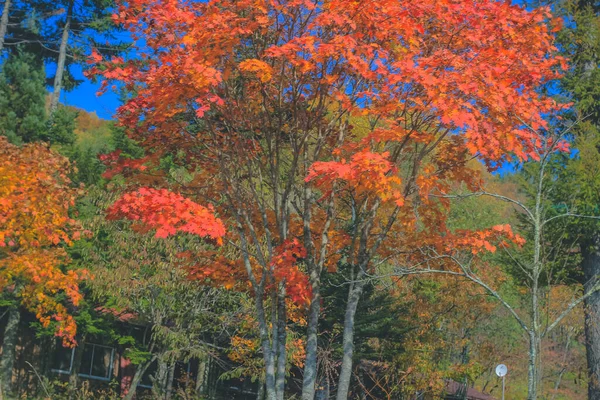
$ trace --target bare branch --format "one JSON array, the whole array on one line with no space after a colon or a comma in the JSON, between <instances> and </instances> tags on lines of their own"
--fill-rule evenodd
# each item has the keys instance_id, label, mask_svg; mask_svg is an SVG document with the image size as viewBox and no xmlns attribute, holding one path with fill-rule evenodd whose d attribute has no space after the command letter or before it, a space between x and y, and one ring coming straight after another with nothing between
<instances>
[{"instance_id":1,"label":"bare branch","mask_svg":"<svg viewBox=\"0 0 600 400\"><path fill-rule=\"evenodd\" d=\"M582 302L586 299L600 290L600 282L597 282L592 289L580 297L572 301L567 307L554 321L554 322L547 327L542 336L544 336L555 328L570 312Z\"/></svg>"},{"instance_id":2,"label":"bare branch","mask_svg":"<svg viewBox=\"0 0 600 400\"><path fill-rule=\"evenodd\" d=\"M545 224L557 219L568 217L589 219L600 220L600 216L585 215L581 214L573 213L568 212L563 214L552 217L542 222L542 226L545 226Z\"/></svg>"}]
</instances>

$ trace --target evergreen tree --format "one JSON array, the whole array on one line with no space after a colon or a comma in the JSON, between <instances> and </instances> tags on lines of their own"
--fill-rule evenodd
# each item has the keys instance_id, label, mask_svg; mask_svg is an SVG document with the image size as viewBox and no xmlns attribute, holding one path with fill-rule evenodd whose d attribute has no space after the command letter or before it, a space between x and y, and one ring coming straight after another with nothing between
<instances>
[{"instance_id":1,"label":"evergreen tree","mask_svg":"<svg viewBox=\"0 0 600 400\"><path fill-rule=\"evenodd\" d=\"M82 82L73 75L70 67L78 65L85 68L87 60L87 55L92 47L105 55L114 55L122 52L127 48L127 44L122 43L114 34L119 30L110 17L114 11L114 0L83 0L79 1L71 0L35 0L30 2L29 8L36 10L39 15L46 16L41 22L42 27L40 34L44 45L40 45L40 54L45 54L48 60L56 64L56 75L48 77L48 83L53 88L50 98L50 114L54 115L58 108L60 96L63 90L69 91Z\"/></svg>"},{"instance_id":2,"label":"evergreen tree","mask_svg":"<svg viewBox=\"0 0 600 400\"><path fill-rule=\"evenodd\" d=\"M65 107L59 107L54 115L52 119L48 121L47 136L43 139L52 143L57 143L70 146L74 144L76 138L74 133L76 124L76 119L78 112L72 109Z\"/></svg>"},{"instance_id":3,"label":"evergreen tree","mask_svg":"<svg viewBox=\"0 0 600 400\"><path fill-rule=\"evenodd\" d=\"M50 114L54 115L57 110L61 92L71 90L84 81L73 74L72 66L85 68L87 64L87 57L92 47L106 56L120 54L129 46L116 36L120 28L113 23L111 16L114 11L114 0L59 0L55 1L43 0L18 1L10 0L4 3L0 20L0 52L7 50L10 54L21 48L36 56L40 63L56 64L55 74L48 76L45 83L53 88L50 98Z\"/></svg>"},{"instance_id":4,"label":"evergreen tree","mask_svg":"<svg viewBox=\"0 0 600 400\"><path fill-rule=\"evenodd\" d=\"M112 129L111 141L114 148L120 150L122 155L129 158L141 158L144 153L143 149L134 141L127 136L124 129L117 126L113 126Z\"/></svg>"},{"instance_id":5,"label":"evergreen tree","mask_svg":"<svg viewBox=\"0 0 600 400\"><path fill-rule=\"evenodd\" d=\"M0 134L8 137L9 141L15 144L28 143L38 141L45 141L53 144L72 145L75 141L74 128L77 113L69 109L60 107L52 121L47 118L46 103L45 74L43 64L31 53L21 51L10 55L2 67L0 75Z\"/></svg>"},{"instance_id":6,"label":"evergreen tree","mask_svg":"<svg viewBox=\"0 0 600 400\"><path fill-rule=\"evenodd\" d=\"M598 171L600 165L600 71L598 67L600 60L600 2L592 0L572 0L565 4L564 11L569 22L559 36L560 42L566 54L571 60L571 69L562 81L563 89L572 96L575 105L572 118L578 122L574 130L573 146L576 150L571 157L563 157L558 163L561 167L555 181L555 204L560 197L571 199L560 211L589 216L600 216L600 175ZM588 369L588 399L600 399L600 293L597 289L600 272L600 223L594 218L581 218L568 223L562 221L551 228L575 242L579 251L579 257L585 293L589 295L585 301L585 328Z\"/></svg>"},{"instance_id":7,"label":"evergreen tree","mask_svg":"<svg viewBox=\"0 0 600 400\"><path fill-rule=\"evenodd\" d=\"M83 183L87 186L97 184L101 181L103 171L104 173L105 168L98 158L98 155L94 152L92 148L82 149L75 147L70 157L74 162L77 169L72 178L73 181L77 183Z\"/></svg>"},{"instance_id":8,"label":"evergreen tree","mask_svg":"<svg viewBox=\"0 0 600 400\"><path fill-rule=\"evenodd\" d=\"M10 56L3 66L0 75L0 133L8 138L10 142L17 144L36 141L42 139L46 130L45 91L45 75L43 65L36 60L34 56L28 53L20 52Z\"/></svg>"}]
</instances>

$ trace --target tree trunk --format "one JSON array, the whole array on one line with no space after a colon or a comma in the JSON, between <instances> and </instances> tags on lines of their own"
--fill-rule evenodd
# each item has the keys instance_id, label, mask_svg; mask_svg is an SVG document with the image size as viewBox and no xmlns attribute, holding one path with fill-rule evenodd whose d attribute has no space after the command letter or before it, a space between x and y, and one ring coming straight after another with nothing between
<instances>
[{"instance_id":1,"label":"tree trunk","mask_svg":"<svg viewBox=\"0 0 600 400\"><path fill-rule=\"evenodd\" d=\"M170 400L172 397L173 386L174 380L174 375L176 366L176 362L172 362L169 366L168 368L168 372L166 384L165 397L166 400Z\"/></svg>"},{"instance_id":2,"label":"tree trunk","mask_svg":"<svg viewBox=\"0 0 600 400\"><path fill-rule=\"evenodd\" d=\"M315 397L315 389L317 374L318 330L318 326L320 310L320 303L321 301L319 284L317 276L311 276L312 284L312 297L309 310L307 332L306 354L302 387L302 400L313 400ZM317 275L316 270L310 275Z\"/></svg>"},{"instance_id":3,"label":"tree trunk","mask_svg":"<svg viewBox=\"0 0 600 400\"><path fill-rule=\"evenodd\" d=\"M258 324L261 343L261 348L263 352L263 357L265 364L265 374L266 400L276 400L275 365L275 349L271 347L271 339L269 336L269 329L266 317L264 299L265 291L264 287L265 283L265 276L262 277L260 283L254 280L254 274L252 271L248 249L248 244L246 240L244 231L242 228L241 222L238 218L238 230L242 244L242 252L244 261L244 265L248 274L251 278L254 291L254 297L256 317ZM238 210L238 215L242 215L242 211ZM278 339L273 336L273 343Z\"/></svg>"},{"instance_id":4,"label":"tree trunk","mask_svg":"<svg viewBox=\"0 0 600 400\"><path fill-rule=\"evenodd\" d=\"M196 378L195 387L195 393L199 396L205 393L206 389L207 377L208 368L207 367L207 357L205 354L199 361L198 366L198 370Z\"/></svg>"},{"instance_id":5,"label":"tree trunk","mask_svg":"<svg viewBox=\"0 0 600 400\"><path fill-rule=\"evenodd\" d=\"M263 353L263 357L265 362L265 376L266 396L266 400L276 400L275 365L274 354L272 350L269 335L264 306L264 301L261 293L257 292L255 295L257 318L259 325L259 329L261 337L261 345Z\"/></svg>"},{"instance_id":6,"label":"tree trunk","mask_svg":"<svg viewBox=\"0 0 600 400\"><path fill-rule=\"evenodd\" d=\"M9 13L11 4L11 0L5 0L2 16L0 20L0 53L2 52L4 44L5 37L7 33L8 21Z\"/></svg>"},{"instance_id":7,"label":"tree trunk","mask_svg":"<svg viewBox=\"0 0 600 400\"><path fill-rule=\"evenodd\" d=\"M69 378L69 385L68 389L71 394L70 397L74 398L74 394L79 384L79 371L83 357L86 337L81 337L77 346L74 351L74 355Z\"/></svg>"},{"instance_id":8,"label":"tree trunk","mask_svg":"<svg viewBox=\"0 0 600 400\"><path fill-rule=\"evenodd\" d=\"M539 383L539 376L540 356L539 351L540 347L539 344L540 340L537 334L532 330L528 331L529 337L529 350L528 373L528 393L527 400L537 400Z\"/></svg>"},{"instance_id":9,"label":"tree trunk","mask_svg":"<svg viewBox=\"0 0 600 400\"><path fill-rule=\"evenodd\" d=\"M600 291L597 291L585 299L584 307L585 315L585 324L586 350L588 370L588 399L593 400L600 400ZM586 282L584 286L586 294L598 284L600 276L600 233L595 238L593 246L587 246L583 251L583 256L582 265Z\"/></svg>"},{"instance_id":10,"label":"tree trunk","mask_svg":"<svg viewBox=\"0 0 600 400\"><path fill-rule=\"evenodd\" d=\"M277 318L278 328L277 368L276 375L276 388L277 400L284 400L286 372L287 354L286 348L287 336L286 327L287 319L285 298L286 294L285 287L282 283L280 289L279 289L277 298L278 306Z\"/></svg>"},{"instance_id":11,"label":"tree trunk","mask_svg":"<svg viewBox=\"0 0 600 400\"><path fill-rule=\"evenodd\" d=\"M538 390L541 375L540 370L540 343L541 339L540 334L539 297L541 294L539 286L539 280L543 270L542 253L542 202L544 175L544 164L542 164L540 170L537 185L533 226L534 236L533 261L531 293L531 326L527 333L529 337L528 387L528 400L537 400Z\"/></svg>"},{"instance_id":12,"label":"tree trunk","mask_svg":"<svg viewBox=\"0 0 600 400\"><path fill-rule=\"evenodd\" d=\"M166 393L167 388L167 384L169 372L169 367L168 363L161 358L159 358L158 363L157 371L155 376L154 376L152 388L153 394L155 398L164 398Z\"/></svg>"},{"instance_id":13,"label":"tree trunk","mask_svg":"<svg viewBox=\"0 0 600 400\"><path fill-rule=\"evenodd\" d=\"M143 376L147 369L156 358L154 356L151 360L144 364L140 364L136 370L127 393L123 398L123 400L132 400L136 394L136 390L138 386L141 381Z\"/></svg>"},{"instance_id":14,"label":"tree trunk","mask_svg":"<svg viewBox=\"0 0 600 400\"><path fill-rule=\"evenodd\" d=\"M11 308L9 312L4 334L4 341L2 347L2 356L0 360L0 376L2 392L6 398L12 393L12 374L16 353L16 349L18 338L18 330L20 319L20 311L16 308Z\"/></svg>"},{"instance_id":15,"label":"tree trunk","mask_svg":"<svg viewBox=\"0 0 600 400\"><path fill-rule=\"evenodd\" d=\"M364 287L364 282L359 279L350 287L344 321L343 342L343 353L342 364L338 384L336 400L347 400L352 375L354 342L354 331L356 310Z\"/></svg>"},{"instance_id":16,"label":"tree trunk","mask_svg":"<svg viewBox=\"0 0 600 400\"><path fill-rule=\"evenodd\" d=\"M73 12L74 0L70 0L68 8L65 23L63 29L59 51L59 57L57 63L57 67L53 87L53 92L51 96L50 115L54 114L58 106L59 101L62 88L63 75L65 66L68 41L69 37L71 21Z\"/></svg>"}]
</instances>

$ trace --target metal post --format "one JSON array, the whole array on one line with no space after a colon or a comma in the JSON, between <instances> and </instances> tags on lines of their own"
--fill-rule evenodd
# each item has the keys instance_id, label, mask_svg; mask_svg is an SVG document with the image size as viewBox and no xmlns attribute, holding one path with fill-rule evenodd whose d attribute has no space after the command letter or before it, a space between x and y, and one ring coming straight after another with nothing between
<instances>
[{"instance_id":1,"label":"metal post","mask_svg":"<svg viewBox=\"0 0 600 400\"><path fill-rule=\"evenodd\" d=\"M497 376L502 378L502 400L504 400L505 392L505 375L506 375L508 371L507 367L503 364L499 364L498 366L497 364L495 371Z\"/></svg>"}]
</instances>

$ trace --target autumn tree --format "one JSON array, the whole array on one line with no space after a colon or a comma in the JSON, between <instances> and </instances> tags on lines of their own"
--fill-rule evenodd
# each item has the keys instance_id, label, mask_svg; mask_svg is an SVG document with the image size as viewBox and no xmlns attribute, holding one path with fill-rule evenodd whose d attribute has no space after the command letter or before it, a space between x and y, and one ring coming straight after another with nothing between
<instances>
[{"instance_id":1,"label":"autumn tree","mask_svg":"<svg viewBox=\"0 0 600 400\"><path fill-rule=\"evenodd\" d=\"M65 345L73 345L76 328L68 307L77 305L81 299L78 282L85 276L85 271L65 270L68 259L64 246L70 244L81 235L77 224L68 213L78 195L78 190L71 187L67 175L69 171L69 161L41 144L27 144L20 148L7 142L5 137L0 137L0 287L2 295L16 301L10 310L5 330L1 366L3 393L11 393L10 387L17 335L17 329L20 316L17 306L21 306L35 314L44 327L54 324L56 336L62 337Z\"/></svg>"},{"instance_id":2,"label":"autumn tree","mask_svg":"<svg viewBox=\"0 0 600 400\"><path fill-rule=\"evenodd\" d=\"M197 268L211 281L231 285L231 277L245 276L240 282L253 296L264 361L267 400L282 399L285 391L287 300L308 310L302 399L313 400L317 373L317 342L322 272L344 261L349 267L349 288L344 319L343 352L336 397L346 400L352 373L355 314L368 274L390 258L417 256L422 245L452 248L451 240L481 248L493 246L486 239L513 235L506 227L468 235L448 235L445 224L449 202L429 195L457 181L474 188L480 180L466 162L475 156L489 163L536 155L540 135L526 126L545 127L542 115L554 112L555 103L535 90L541 84L558 76L553 70L559 66L546 22L548 9L528 11L504 2L446 1L277 1L263 0L191 2L163 0L150 3L137 1L121 2L113 18L143 42L138 59L104 59L95 52L89 62L99 64L89 72L121 82L136 94L118 110L120 122L147 151L143 160L109 159L116 171L131 176L132 193L126 194L110 209L110 216L134 219L164 237L180 233L201 235L221 247L212 253L196 252ZM172 176L159 173L166 159L186 171Z\"/></svg>"},{"instance_id":3,"label":"autumn tree","mask_svg":"<svg viewBox=\"0 0 600 400\"><path fill-rule=\"evenodd\" d=\"M125 399L133 399L138 386L149 367L153 364L160 366L154 379L153 392L158 396L171 396L165 373L170 368L174 368L175 362L197 358L205 361L230 339L225 333L229 327L234 331L233 311L236 295L219 288L190 279L185 257L180 253L203 245L200 239L194 237L156 238L128 221L110 221L105 218L105 210L118 196L102 187L92 187L86 196L78 203L81 224L94 235L78 243L73 258L77 264L88 268L94 277L86 286L92 303L104 312L122 316L126 321L145 326L144 333L140 339L124 333L118 340L126 349L126 356L136 368L128 387L122 388Z\"/></svg>"}]
</instances>

